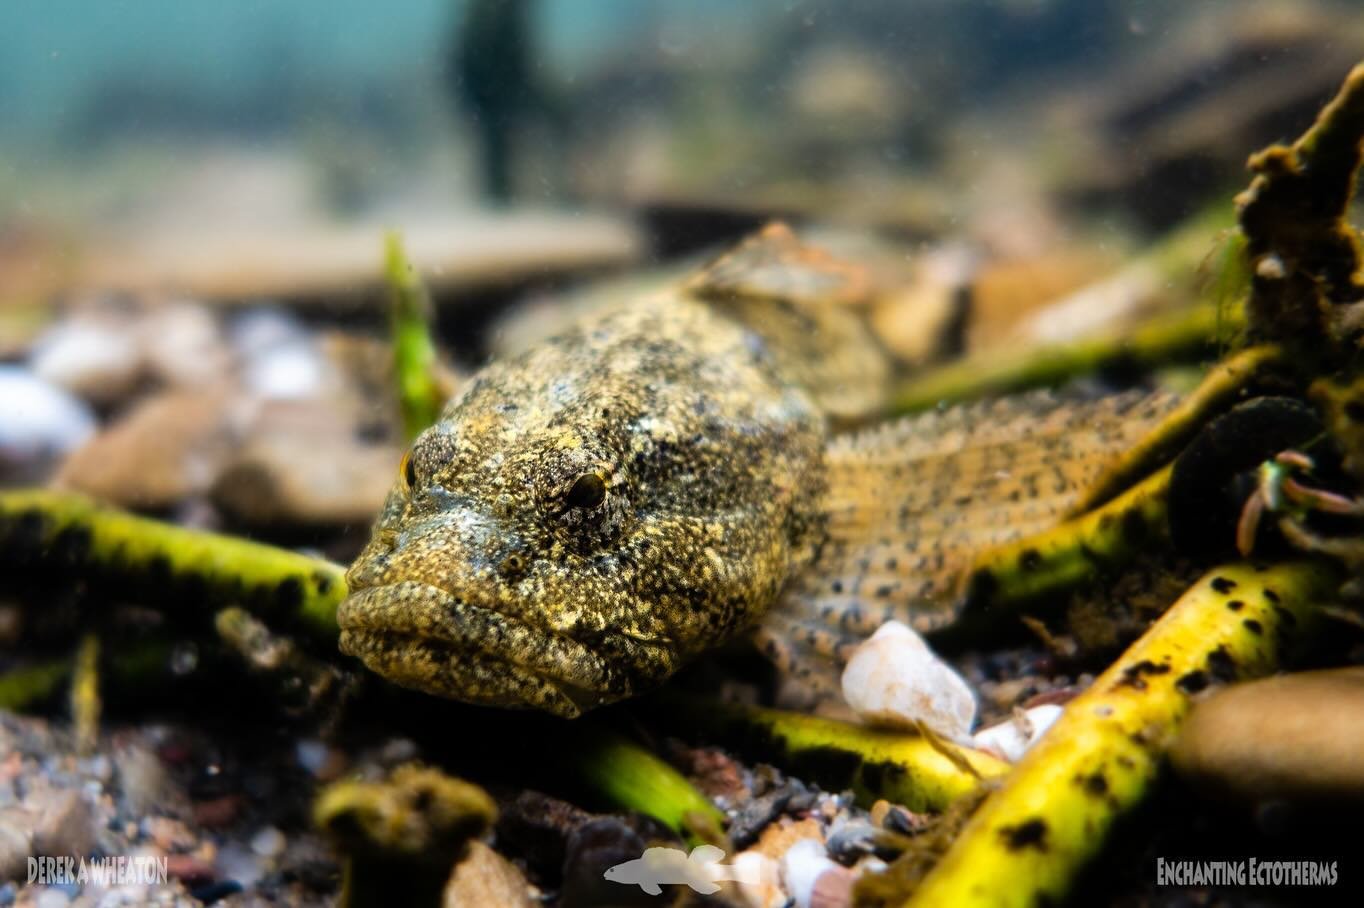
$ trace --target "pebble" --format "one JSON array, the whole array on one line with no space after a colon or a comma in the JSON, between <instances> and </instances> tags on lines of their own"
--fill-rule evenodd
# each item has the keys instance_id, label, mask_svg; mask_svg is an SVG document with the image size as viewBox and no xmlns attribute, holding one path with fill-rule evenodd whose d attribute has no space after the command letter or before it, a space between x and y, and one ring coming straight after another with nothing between
<instances>
[{"instance_id":1,"label":"pebble","mask_svg":"<svg viewBox=\"0 0 1364 908\"><path fill-rule=\"evenodd\" d=\"M211 488L211 498L215 505L234 520L252 526L296 525L365 526L380 509L391 487L403 451L395 445L354 443L353 439L334 436L327 438L301 433L264 435L252 439L233 455ZM329 454L324 459L315 456L321 443Z\"/></svg>"},{"instance_id":2,"label":"pebble","mask_svg":"<svg viewBox=\"0 0 1364 908\"><path fill-rule=\"evenodd\" d=\"M181 501L206 491L232 452L234 440L230 426L231 394L222 389L167 391L143 401L72 454L62 466L55 483L127 508L168 509Z\"/></svg>"},{"instance_id":3,"label":"pebble","mask_svg":"<svg viewBox=\"0 0 1364 908\"><path fill-rule=\"evenodd\" d=\"M121 785L123 798L127 813L136 816L144 815L166 801L169 796L170 782L160 759L150 750L141 746L129 746L115 752L114 760Z\"/></svg>"},{"instance_id":4,"label":"pebble","mask_svg":"<svg viewBox=\"0 0 1364 908\"><path fill-rule=\"evenodd\" d=\"M735 884L740 896L749 908L784 908L789 899L780 882L780 863L773 858L758 852L750 850L737 854L729 863L736 868L735 875L741 879Z\"/></svg>"},{"instance_id":5,"label":"pebble","mask_svg":"<svg viewBox=\"0 0 1364 908\"><path fill-rule=\"evenodd\" d=\"M446 908L482 908L486 906L504 906L508 908L533 908L539 901L521 871L483 842L475 840L470 843L467 855L460 861L445 888L443 904Z\"/></svg>"},{"instance_id":6,"label":"pebble","mask_svg":"<svg viewBox=\"0 0 1364 908\"><path fill-rule=\"evenodd\" d=\"M82 857L90 853L95 845L95 819L90 805L73 789L46 792L26 803L26 808L38 814L33 829L33 847L36 854Z\"/></svg>"},{"instance_id":7,"label":"pebble","mask_svg":"<svg viewBox=\"0 0 1364 908\"><path fill-rule=\"evenodd\" d=\"M848 874L848 870L833 862L828 856L821 841L814 839L804 839L795 843L781 858L781 871L785 889L794 900L797 908L829 908L832 904L847 904L846 900L840 903L835 903L827 901L829 891L837 887L837 883L819 882L828 874ZM850 895L850 880L847 891Z\"/></svg>"},{"instance_id":8,"label":"pebble","mask_svg":"<svg viewBox=\"0 0 1364 908\"><path fill-rule=\"evenodd\" d=\"M37 908L64 908L69 905L71 900L67 893L57 888L45 888L32 903Z\"/></svg>"},{"instance_id":9,"label":"pebble","mask_svg":"<svg viewBox=\"0 0 1364 908\"><path fill-rule=\"evenodd\" d=\"M20 481L33 478L38 469L81 445L96 432L96 420L89 406L59 386L19 367L0 364L0 399L5 403L0 409L0 467Z\"/></svg>"},{"instance_id":10,"label":"pebble","mask_svg":"<svg viewBox=\"0 0 1364 908\"><path fill-rule=\"evenodd\" d=\"M264 863L259 856L245 846L235 842L228 842L219 849L214 864L218 877L236 881L246 888L250 888L265 875Z\"/></svg>"},{"instance_id":11,"label":"pebble","mask_svg":"<svg viewBox=\"0 0 1364 908\"><path fill-rule=\"evenodd\" d=\"M1170 755L1175 770L1196 788L1248 800L1273 799L1354 803L1364 800L1364 682L1364 666L1285 675L1223 688L1196 704L1175 742Z\"/></svg>"},{"instance_id":12,"label":"pebble","mask_svg":"<svg viewBox=\"0 0 1364 908\"><path fill-rule=\"evenodd\" d=\"M176 302L152 308L141 320L140 335L148 368L157 379L171 387L203 387L227 376L232 365L232 358L214 314L205 305L188 302Z\"/></svg>"},{"instance_id":13,"label":"pebble","mask_svg":"<svg viewBox=\"0 0 1364 908\"><path fill-rule=\"evenodd\" d=\"M250 848L256 854L268 859L274 859L283 853L287 844L286 836L277 828L270 826L261 829L253 836L250 842Z\"/></svg>"},{"instance_id":14,"label":"pebble","mask_svg":"<svg viewBox=\"0 0 1364 908\"><path fill-rule=\"evenodd\" d=\"M1064 711L1062 706L1054 704L1042 704L1031 708L1010 719L975 733L972 740L977 748L991 753L1009 762L1017 762L1029 748L1039 740Z\"/></svg>"},{"instance_id":15,"label":"pebble","mask_svg":"<svg viewBox=\"0 0 1364 908\"><path fill-rule=\"evenodd\" d=\"M141 345L132 319L91 314L77 314L52 327L35 341L28 364L37 376L89 401L100 404L114 403L131 393L141 377L143 362Z\"/></svg>"},{"instance_id":16,"label":"pebble","mask_svg":"<svg viewBox=\"0 0 1364 908\"><path fill-rule=\"evenodd\" d=\"M958 673L935 655L917 633L901 622L891 621L883 625L853 653L842 675L842 692L847 703L868 723L913 729L916 719L949 739L960 740L968 737L977 711L976 697L969 685Z\"/></svg>"},{"instance_id":17,"label":"pebble","mask_svg":"<svg viewBox=\"0 0 1364 908\"><path fill-rule=\"evenodd\" d=\"M196 841L195 836L183 822L173 818L161 816L149 816L144 818L141 824L142 832L160 849L165 852L181 851L193 846Z\"/></svg>"},{"instance_id":18,"label":"pebble","mask_svg":"<svg viewBox=\"0 0 1364 908\"><path fill-rule=\"evenodd\" d=\"M25 879L27 858L34 854L31 826L32 819L23 811L13 808L0 811L0 879Z\"/></svg>"}]
</instances>

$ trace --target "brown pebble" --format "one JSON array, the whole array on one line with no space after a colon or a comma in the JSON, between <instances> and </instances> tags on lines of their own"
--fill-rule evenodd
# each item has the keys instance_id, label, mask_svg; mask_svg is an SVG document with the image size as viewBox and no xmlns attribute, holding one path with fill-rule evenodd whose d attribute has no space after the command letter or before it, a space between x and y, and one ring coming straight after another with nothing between
<instances>
[{"instance_id":1,"label":"brown pebble","mask_svg":"<svg viewBox=\"0 0 1364 908\"><path fill-rule=\"evenodd\" d=\"M242 802L241 796L234 794L230 794L208 800L197 801L192 805L194 823L199 826L210 828L220 828L230 825L238 815Z\"/></svg>"},{"instance_id":2,"label":"brown pebble","mask_svg":"<svg viewBox=\"0 0 1364 908\"><path fill-rule=\"evenodd\" d=\"M809 902L810 908L845 908L852 904L852 892L855 879L854 873L845 867L835 866L824 871L817 879L811 892Z\"/></svg>"},{"instance_id":3,"label":"brown pebble","mask_svg":"<svg viewBox=\"0 0 1364 908\"><path fill-rule=\"evenodd\" d=\"M813 839L824 842L823 828L817 819L810 817L797 821L787 817L782 817L764 829L757 842L749 849L778 860L797 842L804 839Z\"/></svg>"},{"instance_id":4,"label":"brown pebble","mask_svg":"<svg viewBox=\"0 0 1364 908\"><path fill-rule=\"evenodd\" d=\"M471 842L466 857L459 862L445 888L444 897L444 908L483 908L487 906L505 906L509 908L533 908L537 903L530 886L519 869L487 845L476 840Z\"/></svg>"},{"instance_id":5,"label":"brown pebble","mask_svg":"<svg viewBox=\"0 0 1364 908\"><path fill-rule=\"evenodd\" d=\"M1202 789L1249 799L1364 799L1364 681L1364 668L1356 667L1285 675L1227 687L1196 704L1172 749L1171 758L1176 771Z\"/></svg>"},{"instance_id":6,"label":"brown pebble","mask_svg":"<svg viewBox=\"0 0 1364 908\"><path fill-rule=\"evenodd\" d=\"M192 854L171 854L166 856L167 868L167 875L172 878L178 879L189 885L197 885L211 881L216 877L213 865Z\"/></svg>"}]
</instances>

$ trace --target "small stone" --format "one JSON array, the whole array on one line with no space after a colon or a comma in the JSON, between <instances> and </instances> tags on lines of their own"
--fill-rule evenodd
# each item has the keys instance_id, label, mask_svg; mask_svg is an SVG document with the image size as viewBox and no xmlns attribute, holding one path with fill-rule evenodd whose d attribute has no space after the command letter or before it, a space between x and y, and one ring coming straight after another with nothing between
<instances>
[{"instance_id":1,"label":"small stone","mask_svg":"<svg viewBox=\"0 0 1364 908\"><path fill-rule=\"evenodd\" d=\"M523 874L514 865L480 840L470 842L466 856L457 864L444 892L444 908L482 908L486 906L505 906L509 908L532 908L539 902Z\"/></svg>"},{"instance_id":2,"label":"small stone","mask_svg":"<svg viewBox=\"0 0 1364 908\"><path fill-rule=\"evenodd\" d=\"M1009 762L1017 762L1030 747L1038 741L1063 712L1063 707L1053 704L1042 704L1021 712L1013 718L975 733L972 740L977 748L991 753Z\"/></svg>"},{"instance_id":3,"label":"small stone","mask_svg":"<svg viewBox=\"0 0 1364 908\"><path fill-rule=\"evenodd\" d=\"M212 486L211 497L217 507L235 520L250 526L366 525L379 510L391 488L402 453L398 446L357 442L353 438L336 435L321 440L316 433L299 433L258 435L236 451ZM329 453L325 459L315 456L321 443Z\"/></svg>"},{"instance_id":4,"label":"small stone","mask_svg":"<svg viewBox=\"0 0 1364 908\"><path fill-rule=\"evenodd\" d=\"M216 875L212 864L193 854L172 854L166 856L167 872L168 877L179 879L187 885L198 885L214 880Z\"/></svg>"},{"instance_id":5,"label":"small stone","mask_svg":"<svg viewBox=\"0 0 1364 908\"><path fill-rule=\"evenodd\" d=\"M131 320L110 315L81 314L60 322L46 332L35 342L29 363L31 369L39 377L92 402L104 404L117 402L131 393L141 376L143 362L140 344Z\"/></svg>"},{"instance_id":6,"label":"small stone","mask_svg":"<svg viewBox=\"0 0 1364 908\"><path fill-rule=\"evenodd\" d=\"M265 875L265 865L261 858L245 846L235 842L229 842L219 849L214 866L217 878L234 880L246 888L251 887Z\"/></svg>"},{"instance_id":7,"label":"small stone","mask_svg":"<svg viewBox=\"0 0 1364 908\"><path fill-rule=\"evenodd\" d=\"M841 677L844 698L863 720L873 724L912 729L917 721L921 721L938 733L955 740L967 738L974 720L977 707L975 694L961 676L933 653L917 633L902 623L891 621L883 625L853 653Z\"/></svg>"},{"instance_id":8,"label":"small stone","mask_svg":"<svg viewBox=\"0 0 1364 908\"><path fill-rule=\"evenodd\" d=\"M234 446L229 413L233 405L231 394L220 389L165 392L144 401L67 458L55 482L127 508L167 509L192 496L204 493L221 470Z\"/></svg>"},{"instance_id":9,"label":"small stone","mask_svg":"<svg viewBox=\"0 0 1364 908\"><path fill-rule=\"evenodd\" d=\"M195 836L183 822L173 818L162 816L149 816L144 818L141 824L143 832L158 848L167 853L187 850L196 844Z\"/></svg>"},{"instance_id":10,"label":"small stone","mask_svg":"<svg viewBox=\"0 0 1364 908\"><path fill-rule=\"evenodd\" d=\"M0 409L0 474L14 481L31 481L37 479L42 469L83 443L96 432L96 420L88 405L62 388L21 368L0 365L0 399L5 403Z\"/></svg>"},{"instance_id":11,"label":"small stone","mask_svg":"<svg viewBox=\"0 0 1364 908\"><path fill-rule=\"evenodd\" d=\"M34 854L31 818L26 812L16 809L7 809L0 812L0 880L17 880L26 879L27 858Z\"/></svg>"},{"instance_id":12,"label":"small stone","mask_svg":"<svg viewBox=\"0 0 1364 908\"><path fill-rule=\"evenodd\" d=\"M141 816L165 803L170 796L171 785L161 761L154 753L142 746L132 746L121 749L114 754L114 760L117 770L125 809L129 815Z\"/></svg>"},{"instance_id":13,"label":"small stone","mask_svg":"<svg viewBox=\"0 0 1364 908\"><path fill-rule=\"evenodd\" d=\"M252 851L263 858L274 859L283 853L287 844L286 836L278 829L271 826L260 830L251 838L250 845Z\"/></svg>"},{"instance_id":14,"label":"small stone","mask_svg":"<svg viewBox=\"0 0 1364 908\"><path fill-rule=\"evenodd\" d=\"M45 888L33 902L34 908L66 908L71 902L70 896L64 891L58 888Z\"/></svg>"},{"instance_id":15,"label":"small stone","mask_svg":"<svg viewBox=\"0 0 1364 908\"><path fill-rule=\"evenodd\" d=\"M92 808L75 790L48 791L39 798L25 804L26 808L35 811L38 816L34 825L33 842L35 853L45 855L82 857L90 853L95 843L95 822Z\"/></svg>"},{"instance_id":16,"label":"small stone","mask_svg":"<svg viewBox=\"0 0 1364 908\"><path fill-rule=\"evenodd\" d=\"M194 823L198 826L209 828L221 828L230 825L236 818L242 805L242 799L239 795L229 794L218 797L195 802L192 807Z\"/></svg>"},{"instance_id":17,"label":"small stone","mask_svg":"<svg viewBox=\"0 0 1364 908\"><path fill-rule=\"evenodd\" d=\"M1357 803L1364 797L1364 705L1364 666L1285 675L1223 688L1196 704L1170 751L1174 769L1199 790L1252 800L1273 799Z\"/></svg>"},{"instance_id":18,"label":"small stone","mask_svg":"<svg viewBox=\"0 0 1364 908\"><path fill-rule=\"evenodd\" d=\"M202 387L226 377L232 365L232 357L213 314L205 305L187 302L178 302L155 307L141 321L139 328L147 366L156 378L172 387Z\"/></svg>"},{"instance_id":19,"label":"small stone","mask_svg":"<svg viewBox=\"0 0 1364 908\"><path fill-rule=\"evenodd\" d=\"M739 853L729 863L734 867L733 876L740 880L736 884L739 894L749 908L782 908L787 904L789 897L781 885L780 873L781 865L775 858L750 850Z\"/></svg>"},{"instance_id":20,"label":"small stone","mask_svg":"<svg viewBox=\"0 0 1364 908\"><path fill-rule=\"evenodd\" d=\"M823 845L823 831L818 821L810 817L800 820L794 820L788 817L781 817L764 830L758 840L750 850L766 855L778 860L799 841L813 840Z\"/></svg>"},{"instance_id":21,"label":"small stone","mask_svg":"<svg viewBox=\"0 0 1364 908\"><path fill-rule=\"evenodd\" d=\"M834 865L821 873L816 879L810 895L809 904L810 908L848 908L852 903L853 886L856 878L854 873L846 867Z\"/></svg>"},{"instance_id":22,"label":"small stone","mask_svg":"<svg viewBox=\"0 0 1364 908\"><path fill-rule=\"evenodd\" d=\"M781 859L781 870L785 889L794 900L797 908L810 908L819 878L830 870L845 870L828 858L823 843L814 839L804 839L791 846Z\"/></svg>"}]
</instances>

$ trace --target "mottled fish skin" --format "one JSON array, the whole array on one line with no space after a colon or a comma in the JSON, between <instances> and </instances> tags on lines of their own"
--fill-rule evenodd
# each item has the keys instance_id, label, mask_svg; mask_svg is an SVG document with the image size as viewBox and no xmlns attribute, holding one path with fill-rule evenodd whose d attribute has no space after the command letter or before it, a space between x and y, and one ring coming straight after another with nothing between
<instances>
[{"instance_id":1,"label":"mottled fish skin","mask_svg":"<svg viewBox=\"0 0 1364 908\"><path fill-rule=\"evenodd\" d=\"M536 707L567 717L656 685L693 656L745 632L772 606L789 580L811 562L822 540L824 417L805 393L782 375L760 339L705 305L672 292L600 316L513 359L491 364L473 377L433 426L416 440L367 546L347 574L352 594L339 609L342 649L396 683L460 700L507 707Z\"/></svg>"},{"instance_id":2,"label":"mottled fish skin","mask_svg":"<svg viewBox=\"0 0 1364 908\"><path fill-rule=\"evenodd\" d=\"M347 575L352 594L339 609L342 648L396 683L456 699L498 706L539 708L565 716L630 696L664 680L689 659L749 631L793 684L819 697L837 694L839 664L858 642L891 617L928 631L954 619L953 583L980 549L1044 528L1062 517L1114 456L1136 442L1175 402L1170 395L1127 394L1086 401L1033 394L908 419L852 435L834 436L830 427L870 413L883 397L888 367L846 303L865 292L855 273L801 244L785 228L768 228L682 286L585 318L578 327L480 371L413 446L368 545Z\"/></svg>"}]
</instances>

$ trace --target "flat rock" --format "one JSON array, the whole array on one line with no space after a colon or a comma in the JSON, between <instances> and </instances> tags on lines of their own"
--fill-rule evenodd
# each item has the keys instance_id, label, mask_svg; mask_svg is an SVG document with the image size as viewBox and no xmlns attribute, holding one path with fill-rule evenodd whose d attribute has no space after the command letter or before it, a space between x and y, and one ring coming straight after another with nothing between
<instances>
[{"instance_id":1,"label":"flat rock","mask_svg":"<svg viewBox=\"0 0 1364 908\"><path fill-rule=\"evenodd\" d=\"M1229 687L1217 692L1195 706L1172 748L1171 759L1177 772L1199 788L1248 799L1364 799L1364 666L1285 675Z\"/></svg>"},{"instance_id":2,"label":"flat rock","mask_svg":"<svg viewBox=\"0 0 1364 908\"><path fill-rule=\"evenodd\" d=\"M54 325L37 339L30 355L29 366L36 375L94 403L107 404L121 400L132 392L143 377L144 355L136 320L113 312L90 311L75 315Z\"/></svg>"},{"instance_id":3,"label":"flat rock","mask_svg":"<svg viewBox=\"0 0 1364 908\"><path fill-rule=\"evenodd\" d=\"M353 305L382 286L383 236L392 223L313 223L285 223L274 227L227 225L196 230L158 229L98 239L74 270L74 285L136 293L166 289L213 303L272 298L330 306ZM524 211L508 212L470 211L461 214L404 218L401 224L407 253L429 288L441 291L517 282L531 278L624 264L635 261L644 251L643 237L629 221L606 214Z\"/></svg>"},{"instance_id":4,"label":"flat rock","mask_svg":"<svg viewBox=\"0 0 1364 908\"><path fill-rule=\"evenodd\" d=\"M58 485L85 493L123 507L146 509L165 509L195 495L205 493L228 459L234 440L231 393L223 389L168 391L145 400L73 453L64 462L55 480Z\"/></svg>"},{"instance_id":5,"label":"flat rock","mask_svg":"<svg viewBox=\"0 0 1364 908\"><path fill-rule=\"evenodd\" d=\"M214 504L233 520L250 526L367 525L376 516L395 478L402 451L398 446L381 443L362 443L299 431L285 434L267 434L253 439L232 458L213 485L211 495Z\"/></svg>"}]
</instances>

